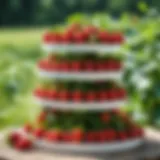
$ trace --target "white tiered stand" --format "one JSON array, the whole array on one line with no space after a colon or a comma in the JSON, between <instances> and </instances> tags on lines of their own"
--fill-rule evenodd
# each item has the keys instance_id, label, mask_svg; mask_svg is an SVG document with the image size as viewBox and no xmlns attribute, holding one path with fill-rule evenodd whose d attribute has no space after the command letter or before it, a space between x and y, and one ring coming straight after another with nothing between
<instances>
[{"instance_id":1,"label":"white tiered stand","mask_svg":"<svg viewBox=\"0 0 160 160\"><path fill-rule=\"evenodd\" d=\"M55 151L60 150L58 151L84 152L113 152L124 151L135 148L142 144L143 140L143 138L136 138L134 139L125 141L121 142L122 141L103 143L88 143L90 144L84 143L80 144L68 143L51 143L41 140L36 140L34 144L41 148L46 148L52 149ZM44 99L37 98L38 102L44 107L55 108L61 110L94 110L98 111L103 110L110 110L124 106L125 102L125 100L113 101L106 101L101 103L99 102L95 103L81 102L83 103L77 102L70 102L66 103L66 102L55 101ZM47 71L40 69L39 68L39 73L41 77L48 79L48 78L59 79L71 79L83 81L107 80L120 80L122 76L123 70L119 72L84 72L76 73L70 72L66 73L62 72L55 72ZM119 45L88 45L84 44L78 45L73 45L53 44L43 44L43 48L46 53L50 54L59 53L59 54L64 51L67 53L68 52L72 51L81 54L88 52L93 53L99 52L103 52L106 54L115 54L120 51L121 46Z\"/></svg>"}]
</instances>

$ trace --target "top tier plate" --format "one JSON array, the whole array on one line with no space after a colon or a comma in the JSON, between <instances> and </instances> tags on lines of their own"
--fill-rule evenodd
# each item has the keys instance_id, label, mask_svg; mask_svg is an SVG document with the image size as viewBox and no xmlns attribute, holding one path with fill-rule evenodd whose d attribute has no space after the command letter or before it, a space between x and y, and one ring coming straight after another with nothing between
<instances>
[{"instance_id":1,"label":"top tier plate","mask_svg":"<svg viewBox=\"0 0 160 160\"><path fill-rule=\"evenodd\" d=\"M89 52L93 53L93 54L98 52L99 53L103 52L104 53L105 51L105 54L116 54L121 51L122 45L120 44L57 44L47 43L43 43L43 50L48 53L60 52L66 51L67 52L75 52L81 54L86 54L84 53Z\"/></svg>"}]
</instances>

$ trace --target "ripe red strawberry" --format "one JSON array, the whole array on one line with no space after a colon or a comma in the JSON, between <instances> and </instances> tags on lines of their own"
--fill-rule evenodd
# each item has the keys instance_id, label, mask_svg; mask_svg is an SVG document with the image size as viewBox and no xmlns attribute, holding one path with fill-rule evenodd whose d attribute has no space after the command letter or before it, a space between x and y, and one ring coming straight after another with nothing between
<instances>
[{"instance_id":1,"label":"ripe red strawberry","mask_svg":"<svg viewBox=\"0 0 160 160\"><path fill-rule=\"evenodd\" d=\"M97 141L97 134L96 136L95 132L87 132L85 135L85 141L88 142L92 142L90 143Z\"/></svg>"},{"instance_id":2,"label":"ripe red strawberry","mask_svg":"<svg viewBox=\"0 0 160 160\"><path fill-rule=\"evenodd\" d=\"M98 33L98 29L94 26L88 26L83 29L83 33L87 36L94 35Z\"/></svg>"},{"instance_id":3,"label":"ripe red strawberry","mask_svg":"<svg viewBox=\"0 0 160 160\"><path fill-rule=\"evenodd\" d=\"M84 64L84 70L91 71L93 71L95 69L95 65L93 61L89 60L91 61L86 61Z\"/></svg>"},{"instance_id":4,"label":"ripe red strawberry","mask_svg":"<svg viewBox=\"0 0 160 160\"><path fill-rule=\"evenodd\" d=\"M144 132L143 134L143 130L137 127L134 127L130 132L130 136L134 138L136 137L140 137L143 136Z\"/></svg>"},{"instance_id":5,"label":"ripe red strawberry","mask_svg":"<svg viewBox=\"0 0 160 160\"><path fill-rule=\"evenodd\" d=\"M45 134L45 130L41 128L36 129L33 133L33 135L37 138L43 138Z\"/></svg>"},{"instance_id":6,"label":"ripe red strawberry","mask_svg":"<svg viewBox=\"0 0 160 160\"><path fill-rule=\"evenodd\" d=\"M19 150L27 150L32 148L32 143L29 139L23 138L18 141L17 142L15 145L15 147Z\"/></svg>"},{"instance_id":7,"label":"ripe red strawberry","mask_svg":"<svg viewBox=\"0 0 160 160\"><path fill-rule=\"evenodd\" d=\"M106 132L102 131L99 131L98 134L98 141L101 142L105 142L107 139Z\"/></svg>"},{"instance_id":8,"label":"ripe red strawberry","mask_svg":"<svg viewBox=\"0 0 160 160\"><path fill-rule=\"evenodd\" d=\"M76 90L78 91L74 91L72 94L72 100L75 101L82 101L84 97L84 96L83 92Z\"/></svg>"},{"instance_id":9,"label":"ripe red strawberry","mask_svg":"<svg viewBox=\"0 0 160 160\"><path fill-rule=\"evenodd\" d=\"M104 31L100 31L98 35L98 37L99 41L104 43L108 42L108 32Z\"/></svg>"},{"instance_id":10,"label":"ripe red strawberry","mask_svg":"<svg viewBox=\"0 0 160 160\"><path fill-rule=\"evenodd\" d=\"M58 99L63 100L61 101L65 101L69 100L70 96L70 95L69 91L67 91L63 90L65 91L60 91L58 94Z\"/></svg>"},{"instance_id":11,"label":"ripe red strawberry","mask_svg":"<svg viewBox=\"0 0 160 160\"><path fill-rule=\"evenodd\" d=\"M44 36L44 42L49 43L56 43L61 42L61 35L58 33L46 33Z\"/></svg>"},{"instance_id":12,"label":"ripe red strawberry","mask_svg":"<svg viewBox=\"0 0 160 160\"><path fill-rule=\"evenodd\" d=\"M105 132L107 140L108 141L112 141L116 139L117 138L116 131L112 130L114 129L110 129L106 131Z\"/></svg>"},{"instance_id":13,"label":"ripe red strawberry","mask_svg":"<svg viewBox=\"0 0 160 160\"><path fill-rule=\"evenodd\" d=\"M47 66L46 60L42 60L38 62L38 66L40 69L44 69L47 68L46 64Z\"/></svg>"},{"instance_id":14,"label":"ripe red strawberry","mask_svg":"<svg viewBox=\"0 0 160 160\"><path fill-rule=\"evenodd\" d=\"M117 134L119 140L125 140L129 137L128 136L127 132L123 131L119 132Z\"/></svg>"},{"instance_id":15,"label":"ripe red strawberry","mask_svg":"<svg viewBox=\"0 0 160 160\"><path fill-rule=\"evenodd\" d=\"M101 117L102 122L108 123L109 122L111 117L110 117L109 113L102 113L100 119Z\"/></svg>"},{"instance_id":16,"label":"ripe red strawberry","mask_svg":"<svg viewBox=\"0 0 160 160\"><path fill-rule=\"evenodd\" d=\"M17 132L15 132L11 133L8 137L8 140L9 144L14 145L18 140L19 142L19 138L20 140L22 136L21 134Z\"/></svg>"},{"instance_id":17,"label":"ripe red strawberry","mask_svg":"<svg viewBox=\"0 0 160 160\"><path fill-rule=\"evenodd\" d=\"M40 88L38 88L34 91L34 95L38 97L44 97L45 96L43 90Z\"/></svg>"},{"instance_id":18,"label":"ripe red strawberry","mask_svg":"<svg viewBox=\"0 0 160 160\"><path fill-rule=\"evenodd\" d=\"M65 33L63 33L62 37L63 43L71 43L73 39L73 34L71 30L66 31Z\"/></svg>"},{"instance_id":19,"label":"ripe red strawberry","mask_svg":"<svg viewBox=\"0 0 160 160\"><path fill-rule=\"evenodd\" d=\"M58 95L57 91L55 90L47 90L46 92L48 100L49 99L57 99Z\"/></svg>"},{"instance_id":20,"label":"ripe red strawberry","mask_svg":"<svg viewBox=\"0 0 160 160\"><path fill-rule=\"evenodd\" d=\"M52 131L48 131L45 135L46 139L51 142L54 141L59 141L61 137L61 132L57 130L50 130Z\"/></svg>"},{"instance_id":21,"label":"ripe red strawberry","mask_svg":"<svg viewBox=\"0 0 160 160\"><path fill-rule=\"evenodd\" d=\"M75 71L79 71L82 70L82 66L83 66L81 61L72 61L71 64L71 70Z\"/></svg>"},{"instance_id":22,"label":"ripe red strawberry","mask_svg":"<svg viewBox=\"0 0 160 160\"><path fill-rule=\"evenodd\" d=\"M73 129L71 133L71 138L72 142L78 142L78 143L82 141L83 141L84 137L84 131L83 133L82 129L78 128L77 129Z\"/></svg>"},{"instance_id":23,"label":"ripe red strawberry","mask_svg":"<svg viewBox=\"0 0 160 160\"><path fill-rule=\"evenodd\" d=\"M104 91L100 91L98 94L98 100L103 101L107 100L108 98L108 92Z\"/></svg>"},{"instance_id":24,"label":"ripe red strawberry","mask_svg":"<svg viewBox=\"0 0 160 160\"><path fill-rule=\"evenodd\" d=\"M116 66L117 68L116 64L117 65L115 60L110 59L110 60L107 61L107 65L106 65L108 70L112 71L116 70Z\"/></svg>"},{"instance_id":25,"label":"ripe red strawberry","mask_svg":"<svg viewBox=\"0 0 160 160\"><path fill-rule=\"evenodd\" d=\"M112 33L111 36L111 41L114 43L123 43L124 42L124 38L122 34L120 33Z\"/></svg>"},{"instance_id":26,"label":"ripe red strawberry","mask_svg":"<svg viewBox=\"0 0 160 160\"><path fill-rule=\"evenodd\" d=\"M44 42L45 42L49 43L52 42L52 33L48 32L44 34L43 38Z\"/></svg>"},{"instance_id":27,"label":"ripe red strawberry","mask_svg":"<svg viewBox=\"0 0 160 160\"><path fill-rule=\"evenodd\" d=\"M97 97L96 93L92 91L89 91L87 92L85 98L86 96L86 101L94 101L98 98Z\"/></svg>"},{"instance_id":28,"label":"ripe red strawberry","mask_svg":"<svg viewBox=\"0 0 160 160\"><path fill-rule=\"evenodd\" d=\"M26 124L24 127L24 131L28 133L31 133L33 129L31 125L30 124Z\"/></svg>"},{"instance_id":29,"label":"ripe red strawberry","mask_svg":"<svg viewBox=\"0 0 160 160\"><path fill-rule=\"evenodd\" d=\"M105 70L106 67L104 62L102 61L98 61L96 64L96 70L101 71Z\"/></svg>"},{"instance_id":30,"label":"ripe red strawberry","mask_svg":"<svg viewBox=\"0 0 160 160\"><path fill-rule=\"evenodd\" d=\"M119 89L118 92L118 98L123 99L126 97L126 93L125 89Z\"/></svg>"},{"instance_id":31,"label":"ripe red strawberry","mask_svg":"<svg viewBox=\"0 0 160 160\"><path fill-rule=\"evenodd\" d=\"M73 35L73 41L77 43L84 43L86 41L86 37L83 33L83 32L78 31L80 32L75 32Z\"/></svg>"},{"instance_id":32,"label":"ripe red strawberry","mask_svg":"<svg viewBox=\"0 0 160 160\"><path fill-rule=\"evenodd\" d=\"M60 70L60 62L56 61L52 61L51 63L50 61L50 65L48 70L52 71L53 69L55 71Z\"/></svg>"},{"instance_id":33,"label":"ripe red strawberry","mask_svg":"<svg viewBox=\"0 0 160 160\"><path fill-rule=\"evenodd\" d=\"M69 132L63 132L61 135L61 140L66 142L70 142L72 139L72 134Z\"/></svg>"},{"instance_id":34,"label":"ripe red strawberry","mask_svg":"<svg viewBox=\"0 0 160 160\"><path fill-rule=\"evenodd\" d=\"M37 119L38 123L40 123L40 124L46 120L47 114L47 113L43 111L44 112L41 112Z\"/></svg>"},{"instance_id":35,"label":"ripe red strawberry","mask_svg":"<svg viewBox=\"0 0 160 160\"><path fill-rule=\"evenodd\" d=\"M59 63L59 70L64 71L69 71L70 69L70 63L68 62L63 62Z\"/></svg>"},{"instance_id":36,"label":"ripe red strawberry","mask_svg":"<svg viewBox=\"0 0 160 160\"><path fill-rule=\"evenodd\" d=\"M111 100L116 100L118 97L118 93L117 89L110 89L108 92L108 99Z\"/></svg>"}]
</instances>

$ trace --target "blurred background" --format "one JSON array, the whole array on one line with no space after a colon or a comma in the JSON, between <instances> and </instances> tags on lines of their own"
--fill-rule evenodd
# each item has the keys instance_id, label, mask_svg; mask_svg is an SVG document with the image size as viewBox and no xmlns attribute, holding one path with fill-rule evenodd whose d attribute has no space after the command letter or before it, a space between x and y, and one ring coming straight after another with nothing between
<instances>
[{"instance_id":1,"label":"blurred background","mask_svg":"<svg viewBox=\"0 0 160 160\"><path fill-rule=\"evenodd\" d=\"M125 66L126 66L124 81L129 92L129 97L128 112L133 115L137 121L143 125L150 125L160 129L160 69L159 65L160 61L160 32L159 28L160 24L160 17L159 13L160 5L160 0L146 0L142 1L138 0L73 0L7 0L1 0L0 3L0 129L16 126L32 120L37 112L38 108L32 96L32 92L38 80L36 73L36 61L44 55L40 48L41 37L45 30L49 28L61 28L61 24L75 23L90 23L110 30L115 29L124 32L127 38L127 42L124 48L126 52Z\"/></svg>"}]
</instances>

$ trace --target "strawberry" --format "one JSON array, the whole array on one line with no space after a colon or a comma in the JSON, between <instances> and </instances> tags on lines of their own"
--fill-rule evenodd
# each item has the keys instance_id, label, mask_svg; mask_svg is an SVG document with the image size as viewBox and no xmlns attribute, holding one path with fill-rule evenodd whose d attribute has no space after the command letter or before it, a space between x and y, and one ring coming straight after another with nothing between
<instances>
[{"instance_id":1,"label":"strawberry","mask_svg":"<svg viewBox=\"0 0 160 160\"><path fill-rule=\"evenodd\" d=\"M62 37L63 43L68 43L72 42L73 38L73 34L72 31L69 30L67 31L64 33L63 33Z\"/></svg>"},{"instance_id":2,"label":"strawberry","mask_svg":"<svg viewBox=\"0 0 160 160\"><path fill-rule=\"evenodd\" d=\"M106 65L108 70L112 71L116 70L116 61L111 59L107 61L107 65Z\"/></svg>"},{"instance_id":3,"label":"strawberry","mask_svg":"<svg viewBox=\"0 0 160 160\"><path fill-rule=\"evenodd\" d=\"M31 125L30 124L26 124L24 127L24 131L28 133L31 133L33 129Z\"/></svg>"},{"instance_id":4,"label":"strawberry","mask_svg":"<svg viewBox=\"0 0 160 160\"><path fill-rule=\"evenodd\" d=\"M79 71L82 70L82 63L79 61L72 61L71 66L71 70L75 71Z\"/></svg>"},{"instance_id":5,"label":"strawberry","mask_svg":"<svg viewBox=\"0 0 160 160\"><path fill-rule=\"evenodd\" d=\"M27 150L32 148L32 143L29 139L23 138L19 140L15 145L15 147L19 150Z\"/></svg>"},{"instance_id":6,"label":"strawberry","mask_svg":"<svg viewBox=\"0 0 160 160\"><path fill-rule=\"evenodd\" d=\"M120 33L112 33L111 37L111 41L114 43L123 43L124 42L124 38L122 34Z\"/></svg>"},{"instance_id":7,"label":"strawberry","mask_svg":"<svg viewBox=\"0 0 160 160\"><path fill-rule=\"evenodd\" d=\"M108 99L108 92L104 91L100 91L98 94L98 98L100 101L104 101Z\"/></svg>"},{"instance_id":8,"label":"strawberry","mask_svg":"<svg viewBox=\"0 0 160 160\"><path fill-rule=\"evenodd\" d=\"M33 133L34 136L39 139L39 138L43 138L45 134L45 130L41 128L37 128L39 129L36 129Z\"/></svg>"},{"instance_id":9,"label":"strawberry","mask_svg":"<svg viewBox=\"0 0 160 160\"><path fill-rule=\"evenodd\" d=\"M102 61L98 61L96 64L96 70L101 71L105 70L105 63Z\"/></svg>"},{"instance_id":10,"label":"strawberry","mask_svg":"<svg viewBox=\"0 0 160 160\"><path fill-rule=\"evenodd\" d=\"M84 64L84 70L91 71L93 71L95 67L94 62L90 60L91 61L86 61Z\"/></svg>"},{"instance_id":11,"label":"strawberry","mask_svg":"<svg viewBox=\"0 0 160 160\"><path fill-rule=\"evenodd\" d=\"M53 70L58 71L56 70L60 70L60 63L57 61L54 61L50 62L50 65L48 70L52 70L51 71Z\"/></svg>"},{"instance_id":12,"label":"strawberry","mask_svg":"<svg viewBox=\"0 0 160 160\"><path fill-rule=\"evenodd\" d=\"M123 131L119 132L117 134L119 140L126 140L128 137L127 132Z\"/></svg>"},{"instance_id":13,"label":"strawberry","mask_svg":"<svg viewBox=\"0 0 160 160\"><path fill-rule=\"evenodd\" d=\"M37 88L34 92L34 95L38 97L44 97L45 95L45 94L41 88Z\"/></svg>"},{"instance_id":14,"label":"strawberry","mask_svg":"<svg viewBox=\"0 0 160 160\"><path fill-rule=\"evenodd\" d=\"M70 93L69 92L64 90L65 91L60 91L58 94L59 99L65 101L69 100L70 97Z\"/></svg>"},{"instance_id":15,"label":"strawberry","mask_svg":"<svg viewBox=\"0 0 160 160\"><path fill-rule=\"evenodd\" d=\"M61 132L57 130L50 130L52 131L48 131L45 135L46 139L50 142L57 141L59 141L61 136Z\"/></svg>"},{"instance_id":16,"label":"strawberry","mask_svg":"<svg viewBox=\"0 0 160 160\"><path fill-rule=\"evenodd\" d=\"M89 91L85 94L87 95L85 96L87 101L95 101L97 97L95 92L91 91Z\"/></svg>"},{"instance_id":17,"label":"strawberry","mask_svg":"<svg viewBox=\"0 0 160 160\"><path fill-rule=\"evenodd\" d=\"M105 31L100 31L98 35L98 37L99 41L104 43L108 42L108 33Z\"/></svg>"},{"instance_id":18,"label":"strawberry","mask_svg":"<svg viewBox=\"0 0 160 160\"><path fill-rule=\"evenodd\" d=\"M19 142L19 138L20 140L22 136L21 134L17 132L14 132L10 134L8 138L8 142L12 145L14 145L18 140Z\"/></svg>"},{"instance_id":19,"label":"strawberry","mask_svg":"<svg viewBox=\"0 0 160 160\"><path fill-rule=\"evenodd\" d=\"M110 100L114 100L118 98L118 93L116 89L110 89L108 92L108 99Z\"/></svg>"},{"instance_id":20,"label":"strawberry","mask_svg":"<svg viewBox=\"0 0 160 160\"><path fill-rule=\"evenodd\" d=\"M54 43L52 42L56 43L61 41L61 35L58 33L47 33L45 34L43 40L44 38L44 42L50 43Z\"/></svg>"},{"instance_id":21,"label":"strawberry","mask_svg":"<svg viewBox=\"0 0 160 160\"><path fill-rule=\"evenodd\" d=\"M78 142L78 143L82 141L84 137L84 133L83 133L82 129L78 128L74 129L73 129L71 133L71 138L72 142Z\"/></svg>"},{"instance_id":22,"label":"strawberry","mask_svg":"<svg viewBox=\"0 0 160 160\"><path fill-rule=\"evenodd\" d=\"M48 100L49 99L57 99L58 95L57 91L55 90L47 90L46 92Z\"/></svg>"},{"instance_id":23,"label":"strawberry","mask_svg":"<svg viewBox=\"0 0 160 160\"><path fill-rule=\"evenodd\" d=\"M108 123L109 122L111 117L110 116L108 113L102 113L100 119L101 117L102 122Z\"/></svg>"},{"instance_id":24,"label":"strawberry","mask_svg":"<svg viewBox=\"0 0 160 160\"><path fill-rule=\"evenodd\" d=\"M87 132L85 135L85 141L88 142L95 142L97 139L97 134L96 136L95 132Z\"/></svg>"},{"instance_id":25,"label":"strawberry","mask_svg":"<svg viewBox=\"0 0 160 160\"><path fill-rule=\"evenodd\" d=\"M68 62L61 62L59 65L59 69L62 71L69 71L70 69L70 63Z\"/></svg>"},{"instance_id":26,"label":"strawberry","mask_svg":"<svg viewBox=\"0 0 160 160\"><path fill-rule=\"evenodd\" d=\"M82 92L77 90L78 91L74 91L72 94L72 97L73 101L82 101L84 97L83 93Z\"/></svg>"},{"instance_id":27,"label":"strawberry","mask_svg":"<svg viewBox=\"0 0 160 160\"><path fill-rule=\"evenodd\" d=\"M69 132L63 132L61 136L61 140L66 142L70 142L72 139L72 134Z\"/></svg>"},{"instance_id":28,"label":"strawberry","mask_svg":"<svg viewBox=\"0 0 160 160\"><path fill-rule=\"evenodd\" d=\"M116 92L118 92L118 98L123 99L126 97L126 93L125 89L120 89Z\"/></svg>"},{"instance_id":29,"label":"strawberry","mask_svg":"<svg viewBox=\"0 0 160 160\"><path fill-rule=\"evenodd\" d=\"M47 60L42 60L38 62L38 66L40 69L44 69L47 68L46 64L47 66L46 61Z\"/></svg>"},{"instance_id":30,"label":"strawberry","mask_svg":"<svg viewBox=\"0 0 160 160\"><path fill-rule=\"evenodd\" d=\"M48 32L44 34L43 38L44 42L45 42L49 43L52 42L52 33Z\"/></svg>"},{"instance_id":31,"label":"strawberry","mask_svg":"<svg viewBox=\"0 0 160 160\"><path fill-rule=\"evenodd\" d=\"M110 129L106 131L105 132L107 140L108 141L112 141L116 139L117 137L116 132L112 129Z\"/></svg>"},{"instance_id":32,"label":"strawberry","mask_svg":"<svg viewBox=\"0 0 160 160\"><path fill-rule=\"evenodd\" d=\"M98 141L101 142L105 142L107 138L106 137L106 133L103 131L99 131L98 134Z\"/></svg>"},{"instance_id":33,"label":"strawberry","mask_svg":"<svg viewBox=\"0 0 160 160\"><path fill-rule=\"evenodd\" d=\"M81 43L80 44L85 42L86 40L86 36L82 33L84 32L75 32L73 35L73 41L77 43Z\"/></svg>"}]
</instances>

